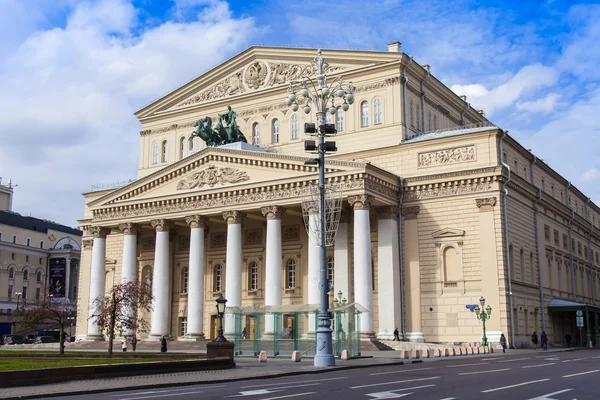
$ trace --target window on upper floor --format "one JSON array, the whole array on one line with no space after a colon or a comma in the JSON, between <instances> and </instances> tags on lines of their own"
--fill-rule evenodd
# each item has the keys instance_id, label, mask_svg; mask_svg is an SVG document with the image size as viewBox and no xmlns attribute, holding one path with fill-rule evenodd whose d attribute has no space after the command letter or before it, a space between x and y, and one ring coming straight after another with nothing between
<instances>
[{"instance_id":1,"label":"window on upper floor","mask_svg":"<svg viewBox=\"0 0 600 400\"><path fill-rule=\"evenodd\" d=\"M253 126L252 130L253 134L253 138L252 141L253 145L258 146L260 143L260 128L258 123L254 123Z\"/></svg>"},{"instance_id":2,"label":"window on upper floor","mask_svg":"<svg viewBox=\"0 0 600 400\"><path fill-rule=\"evenodd\" d=\"M278 119L274 119L272 122L272 143L278 143L279 141L279 123Z\"/></svg>"},{"instance_id":3,"label":"window on upper floor","mask_svg":"<svg viewBox=\"0 0 600 400\"><path fill-rule=\"evenodd\" d=\"M158 147L158 141L157 143L156 141L152 143L152 164L157 164L158 162L158 154L159 156Z\"/></svg>"},{"instance_id":4,"label":"window on upper floor","mask_svg":"<svg viewBox=\"0 0 600 400\"><path fill-rule=\"evenodd\" d=\"M542 190L545 191L545 181L546 180L542 179Z\"/></svg>"},{"instance_id":5,"label":"window on upper floor","mask_svg":"<svg viewBox=\"0 0 600 400\"><path fill-rule=\"evenodd\" d=\"M0 232L0 242L2 239L2 232Z\"/></svg>"},{"instance_id":6,"label":"window on upper floor","mask_svg":"<svg viewBox=\"0 0 600 400\"><path fill-rule=\"evenodd\" d=\"M338 132L340 132L344 131L344 112L342 108L340 107L338 107L337 111L336 124L337 124L336 128Z\"/></svg>"},{"instance_id":7,"label":"window on upper floor","mask_svg":"<svg viewBox=\"0 0 600 400\"><path fill-rule=\"evenodd\" d=\"M185 157L185 137L181 137L180 140L180 151L179 158L182 159Z\"/></svg>"},{"instance_id":8,"label":"window on upper floor","mask_svg":"<svg viewBox=\"0 0 600 400\"><path fill-rule=\"evenodd\" d=\"M15 272L15 268L13 267L9 267L8 274L8 278L10 279L14 279Z\"/></svg>"},{"instance_id":9,"label":"window on upper floor","mask_svg":"<svg viewBox=\"0 0 600 400\"><path fill-rule=\"evenodd\" d=\"M218 264L214 267L213 274L213 292L221 292L222 290L222 281L223 275L222 277L223 270L222 265Z\"/></svg>"},{"instance_id":10,"label":"window on upper floor","mask_svg":"<svg viewBox=\"0 0 600 400\"><path fill-rule=\"evenodd\" d=\"M430 110L428 113L428 114L427 131L431 131L432 125L432 115Z\"/></svg>"},{"instance_id":11,"label":"window on upper floor","mask_svg":"<svg viewBox=\"0 0 600 400\"><path fill-rule=\"evenodd\" d=\"M363 101L361 104L361 126L366 128L369 124L369 106L367 101Z\"/></svg>"},{"instance_id":12,"label":"window on upper floor","mask_svg":"<svg viewBox=\"0 0 600 400\"><path fill-rule=\"evenodd\" d=\"M548 241L550 241L550 227L548 225L544 225L544 231L545 239Z\"/></svg>"},{"instance_id":13,"label":"window on upper floor","mask_svg":"<svg viewBox=\"0 0 600 400\"><path fill-rule=\"evenodd\" d=\"M40 241L40 248L43 249L44 247L44 241L42 241L44 240Z\"/></svg>"},{"instance_id":14,"label":"window on upper floor","mask_svg":"<svg viewBox=\"0 0 600 400\"><path fill-rule=\"evenodd\" d=\"M578 254L581 256L582 254L582 246L580 242L577 243Z\"/></svg>"},{"instance_id":15,"label":"window on upper floor","mask_svg":"<svg viewBox=\"0 0 600 400\"><path fill-rule=\"evenodd\" d=\"M194 139L188 140L188 149L189 153L187 154L191 154L192 152L195 148L195 137Z\"/></svg>"},{"instance_id":16,"label":"window on upper floor","mask_svg":"<svg viewBox=\"0 0 600 400\"><path fill-rule=\"evenodd\" d=\"M409 120L410 126L414 126L414 117L413 102L414 101L410 100L409 107Z\"/></svg>"},{"instance_id":17,"label":"window on upper floor","mask_svg":"<svg viewBox=\"0 0 600 400\"><path fill-rule=\"evenodd\" d=\"M296 261L293 259L289 259L286 263L286 278L287 288L291 289L296 287Z\"/></svg>"},{"instance_id":18,"label":"window on upper floor","mask_svg":"<svg viewBox=\"0 0 600 400\"><path fill-rule=\"evenodd\" d=\"M437 115L434 115L433 120L433 127L434 131L438 129L437 126Z\"/></svg>"},{"instance_id":19,"label":"window on upper floor","mask_svg":"<svg viewBox=\"0 0 600 400\"><path fill-rule=\"evenodd\" d=\"M329 282L330 280L332 287L334 284L334 258L333 256L329 256L327 259L327 278Z\"/></svg>"},{"instance_id":20,"label":"window on upper floor","mask_svg":"<svg viewBox=\"0 0 600 400\"><path fill-rule=\"evenodd\" d=\"M29 279L29 271L25 269L23 272L23 280L26 281Z\"/></svg>"},{"instance_id":21,"label":"window on upper floor","mask_svg":"<svg viewBox=\"0 0 600 400\"><path fill-rule=\"evenodd\" d=\"M15 260L15 256L16 258L15 253L11 253L11 259L14 260Z\"/></svg>"},{"instance_id":22,"label":"window on upper floor","mask_svg":"<svg viewBox=\"0 0 600 400\"><path fill-rule=\"evenodd\" d=\"M42 281L42 272L40 271L37 272L36 281L39 283L43 282Z\"/></svg>"},{"instance_id":23,"label":"window on upper floor","mask_svg":"<svg viewBox=\"0 0 600 400\"><path fill-rule=\"evenodd\" d=\"M559 234L558 230L554 230L554 242L556 246L559 246L560 244Z\"/></svg>"},{"instance_id":24,"label":"window on upper floor","mask_svg":"<svg viewBox=\"0 0 600 400\"><path fill-rule=\"evenodd\" d=\"M29 257L27 254L26 258L26 262L29 262Z\"/></svg>"},{"instance_id":25,"label":"window on upper floor","mask_svg":"<svg viewBox=\"0 0 600 400\"><path fill-rule=\"evenodd\" d=\"M13 235L12 238L12 243L15 244L17 243L17 235Z\"/></svg>"},{"instance_id":26,"label":"window on upper floor","mask_svg":"<svg viewBox=\"0 0 600 400\"><path fill-rule=\"evenodd\" d=\"M373 120L374 124L381 124L382 122L383 115L382 114L382 102L380 98L376 98L373 102L373 108L374 116Z\"/></svg>"},{"instance_id":27,"label":"window on upper floor","mask_svg":"<svg viewBox=\"0 0 600 400\"><path fill-rule=\"evenodd\" d=\"M251 262L248 267L249 290L252 291L257 291L258 289L258 281L259 283L258 272L259 272L257 263L255 262Z\"/></svg>"},{"instance_id":28,"label":"window on upper floor","mask_svg":"<svg viewBox=\"0 0 600 400\"><path fill-rule=\"evenodd\" d=\"M568 249L568 239L566 234L563 234L563 247L566 249Z\"/></svg>"},{"instance_id":29,"label":"window on upper floor","mask_svg":"<svg viewBox=\"0 0 600 400\"><path fill-rule=\"evenodd\" d=\"M30 238L26 238L26 246L29 247L31 242L31 239Z\"/></svg>"},{"instance_id":30,"label":"window on upper floor","mask_svg":"<svg viewBox=\"0 0 600 400\"><path fill-rule=\"evenodd\" d=\"M22 295L23 303L25 303L27 298L28 287L27 286L23 286L21 293Z\"/></svg>"},{"instance_id":31,"label":"window on upper floor","mask_svg":"<svg viewBox=\"0 0 600 400\"><path fill-rule=\"evenodd\" d=\"M298 119L296 114L293 114L291 117L291 139L298 139Z\"/></svg>"},{"instance_id":32,"label":"window on upper floor","mask_svg":"<svg viewBox=\"0 0 600 400\"><path fill-rule=\"evenodd\" d=\"M7 294L8 298L12 298L13 294L13 285L11 284L8 285L8 290Z\"/></svg>"},{"instance_id":33,"label":"window on upper floor","mask_svg":"<svg viewBox=\"0 0 600 400\"><path fill-rule=\"evenodd\" d=\"M587 260L588 256L588 250L587 246L584 245L584 256Z\"/></svg>"},{"instance_id":34,"label":"window on upper floor","mask_svg":"<svg viewBox=\"0 0 600 400\"><path fill-rule=\"evenodd\" d=\"M595 256L596 263L599 263L599 253L597 252L596 251Z\"/></svg>"},{"instance_id":35,"label":"window on upper floor","mask_svg":"<svg viewBox=\"0 0 600 400\"><path fill-rule=\"evenodd\" d=\"M163 163L167 162L168 158L168 145L166 140L165 139L162 143L161 148L161 162Z\"/></svg>"},{"instance_id":36,"label":"window on upper floor","mask_svg":"<svg viewBox=\"0 0 600 400\"><path fill-rule=\"evenodd\" d=\"M41 292L41 288L36 288L36 293L35 297L37 301L38 300L40 299Z\"/></svg>"},{"instance_id":37,"label":"window on upper floor","mask_svg":"<svg viewBox=\"0 0 600 400\"><path fill-rule=\"evenodd\" d=\"M421 128L420 123L420 107L417 103L416 106L416 128L419 130Z\"/></svg>"},{"instance_id":38,"label":"window on upper floor","mask_svg":"<svg viewBox=\"0 0 600 400\"><path fill-rule=\"evenodd\" d=\"M189 277L189 271L188 267L184 267L182 270L181 275L181 293L188 293Z\"/></svg>"}]
</instances>

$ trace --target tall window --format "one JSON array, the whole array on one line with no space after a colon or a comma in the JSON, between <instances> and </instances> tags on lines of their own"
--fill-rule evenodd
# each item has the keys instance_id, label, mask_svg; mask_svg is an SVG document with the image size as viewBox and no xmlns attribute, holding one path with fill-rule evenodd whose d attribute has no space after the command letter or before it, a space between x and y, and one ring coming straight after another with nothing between
<instances>
[{"instance_id":1,"label":"tall window","mask_svg":"<svg viewBox=\"0 0 600 400\"><path fill-rule=\"evenodd\" d=\"M26 281L28 280L29 276L29 271L25 269L23 272L23 280Z\"/></svg>"},{"instance_id":2,"label":"tall window","mask_svg":"<svg viewBox=\"0 0 600 400\"><path fill-rule=\"evenodd\" d=\"M428 125L427 130L430 131L431 131L432 120L432 116L431 112L428 112Z\"/></svg>"},{"instance_id":3,"label":"tall window","mask_svg":"<svg viewBox=\"0 0 600 400\"><path fill-rule=\"evenodd\" d=\"M344 130L344 112L342 108L340 107L338 107L337 112L337 131L340 132Z\"/></svg>"},{"instance_id":4,"label":"tall window","mask_svg":"<svg viewBox=\"0 0 600 400\"><path fill-rule=\"evenodd\" d=\"M13 292L13 286L11 283L8 287L8 291L7 296L10 298L12 298Z\"/></svg>"},{"instance_id":5,"label":"tall window","mask_svg":"<svg viewBox=\"0 0 600 400\"><path fill-rule=\"evenodd\" d=\"M44 247L44 241L40 241L40 248L43 249Z\"/></svg>"},{"instance_id":6,"label":"tall window","mask_svg":"<svg viewBox=\"0 0 600 400\"><path fill-rule=\"evenodd\" d=\"M418 104L416 106L416 128L419 129L420 129L420 108Z\"/></svg>"},{"instance_id":7,"label":"tall window","mask_svg":"<svg viewBox=\"0 0 600 400\"><path fill-rule=\"evenodd\" d=\"M10 269L9 267L9 274L8 278L10 279L14 279L14 277L15 269L11 267Z\"/></svg>"},{"instance_id":8,"label":"tall window","mask_svg":"<svg viewBox=\"0 0 600 400\"><path fill-rule=\"evenodd\" d=\"M251 262L249 265L249 290L254 291L258 290L258 266L256 262Z\"/></svg>"},{"instance_id":9,"label":"tall window","mask_svg":"<svg viewBox=\"0 0 600 400\"><path fill-rule=\"evenodd\" d=\"M16 244L17 240L17 235L13 235L12 239L12 243L15 244Z\"/></svg>"},{"instance_id":10,"label":"tall window","mask_svg":"<svg viewBox=\"0 0 600 400\"><path fill-rule=\"evenodd\" d=\"M297 139L298 137L298 121L296 113L291 116L291 139Z\"/></svg>"},{"instance_id":11,"label":"tall window","mask_svg":"<svg viewBox=\"0 0 600 400\"><path fill-rule=\"evenodd\" d=\"M278 143L279 141L279 123L278 119L274 119L272 123L272 142L274 143Z\"/></svg>"},{"instance_id":12,"label":"tall window","mask_svg":"<svg viewBox=\"0 0 600 400\"><path fill-rule=\"evenodd\" d=\"M222 266L219 264L217 264L214 269L214 277L213 292L221 292L222 290Z\"/></svg>"},{"instance_id":13,"label":"tall window","mask_svg":"<svg viewBox=\"0 0 600 400\"><path fill-rule=\"evenodd\" d=\"M166 161L167 163L167 150L168 150L167 146L167 142L165 139L162 143L161 150L161 162L165 163Z\"/></svg>"},{"instance_id":14,"label":"tall window","mask_svg":"<svg viewBox=\"0 0 600 400\"><path fill-rule=\"evenodd\" d=\"M23 303L25 303L25 301L27 298L27 292L28 288L27 286L23 286L22 291L21 290L22 295Z\"/></svg>"},{"instance_id":15,"label":"tall window","mask_svg":"<svg viewBox=\"0 0 600 400\"><path fill-rule=\"evenodd\" d=\"M26 246L28 246L29 248L30 244L31 240L32 239L28 238L26 240Z\"/></svg>"},{"instance_id":16,"label":"tall window","mask_svg":"<svg viewBox=\"0 0 600 400\"><path fill-rule=\"evenodd\" d=\"M185 137L181 137L180 140L180 159L183 159L185 156Z\"/></svg>"},{"instance_id":17,"label":"tall window","mask_svg":"<svg viewBox=\"0 0 600 400\"><path fill-rule=\"evenodd\" d=\"M260 143L260 130L258 122L253 125L252 131L253 133L253 145L259 145Z\"/></svg>"},{"instance_id":18,"label":"tall window","mask_svg":"<svg viewBox=\"0 0 600 400\"><path fill-rule=\"evenodd\" d=\"M374 122L374 124L381 124L382 122L382 111L381 100L380 98L376 98L373 102Z\"/></svg>"},{"instance_id":19,"label":"tall window","mask_svg":"<svg viewBox=\"0 0 600 400\"><path fill-rule=\"evenodd\" d=\"M437 115L434 115L433 120L433 129L436 130L437 130Z\"/></svg>"},{"instance_id":20,"label":"tall window","mask_svg":"<svg viewBox=\"0 0 600 400\"><path fill-rule=\"evenodd\" d=\"M188 140L188 145L189 155L195 148L195 139L191 139L193 140Z\"/></svg>"},{"instance_id":21,"label":"tall window","mask_svg":"<svg viewBox=\"0 0 600 400\"><path fill-rule=\"evenodd\" d=\"M327 278L331 283L332 287L334 283L334 258L335 257L331 256L327 258Z\"/></svg>"},{"instance_id":22,"label":"tall window","mask_svg":"<svg viewBox=\"0 0 600 400\"><path fill-rule=\"evenodd\" d=\"M185 336L187 333L187 317L182 317L178 320L180 320L179 327L179 335L181 336Z\"/></svg>"},{"instance_id":23,"label":"tall window","mask_svg":"<svg viewBox=\"0 0 600 400\"><path fill-rule=\"evenodd\" d=\"M36 281L40 283L42 282L42 272L40 271L37 272L37 277Z\"/></svg>"},{"instance_id":24,"label":"tall window","mask_svg":"<svg viewBox=\"0 0 600 400\"><path fill-rule=\"evenodd\" d=\"M361 103L361 127L365 127L369 125L369 109L368 102L365 101Z\"/></svg>"},{"instance_id":25,"label":"tall window","mask_svg":"<svg viewBox=\"0 0 600 400\"><path fill-rule=\"evenodd\" d=\"M290 288L295 288L296 286L296 261L293 259L289 259L286 264L286 275L287 287Z\"/></svg>"},{"instance_id":26,"label":"tall window","mask_svg":"<svg viewBox=\"0 0 600 400\"><path fill-rule=\"evenodd\" d=\"M41 292L41 288L36 288L36 292L35 296L36 300L39 300L40 298Z\"/></svg>"},{"instance_id":27,"label":"tall window","mask_svg":"<svg viewBox=\"0 0 600 400\"><path fill-rule=\"evenodd\" d=\"M152 145L152 164L157 164L158 162L158 142L154 141Z\"/></svg>"},{"instance_id":28,"label":"tall window","mask_svg":"<svg viewBox=\"0 0 600 400\"><path fill-rule=\"evenodd\" d=\"M181 293L188 293L189 279L189 271L188 267L184 267L182 271L181 276Z\"/></svg>"},{"instance_id":29,"label":"tall window","mask_svg":"<svg viewBox=\"0 0 600 400\"><path fill-rule=\"evenodd\" d=\"M411 99L410 104L409 110L410 112L410 125L413 126L414 126L414 117L413 106L413 102Z\"/></svg>"}]
</instances>

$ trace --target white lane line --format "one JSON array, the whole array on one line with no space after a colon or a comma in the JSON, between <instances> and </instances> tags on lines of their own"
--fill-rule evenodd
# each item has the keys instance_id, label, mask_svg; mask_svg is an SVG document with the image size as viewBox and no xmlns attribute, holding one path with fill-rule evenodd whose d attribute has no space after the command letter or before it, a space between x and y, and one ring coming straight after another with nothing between
<instances>
[{"instance_id":1,"label":"white lane line","mask_svg":"<svg viewBox=\"0 0 600 400\"><path fill-rule=\"evenodd\" d=\"M165 397L174 396L179 396L193 394L203 393L203 391L190 391L192 392L187 392L173 393L157 395L149 396L146 395L142 397L131 397L120 399L121 400L139 400L151 398Z\"/></svg>"},{"instance_id":2,"label":"white lane line","mask_svg":"<svg viewBox=\"0 0 600 400\"><path fill-rule=\"evenodd\" d=\"M487 393L502 390L513 388L541 382L548 381L551 379L547 378L545 379L530 381L521 383L502 387L480 391L483 393Z\"/></svg>"},{"instance_id":3,"label":"white lane line","mask_svg":"<svg viewBox=\"0 0 600 400\"><path fill-rule=\"evenodd\" d=\"M262 399L263 400L271 400L282 399L287 398L304 396L309 395L315 394L318 392L306 392L308 393L304 393L288 395L283 396L273 397Z\"/></svg>"},{"instance_id":4,"label":"white lane line","mask_svg":"<svg viewBox=\"0 0 600 400\"><path fill-rule=\"evenodd\" d=\"M492 358L485 358L481 360L483 361L487 361L496 360L503 359L506 357L496 357ZM444 400L443 398L442 400Z\"/></svg>"},{"instance_id":5,"label":"white lane line","mask_svg":"<svg viewBox=\"0 0 600 400\"><path fill-rule=\"evenodd\" d=\"M527 400L548 400L550 397L551 396L567 392L572 390L574 389L566 389L564 390L563 390L555 392L529 399Z\"/></svg>"},{"instance_id":6,"label":"white lane line","mask_svg":"<svg viewBox=\"0 0 600 400\"><path fill-rule=\"evenodd\" d=\"M586 358L577 358L570 361L574 361L572 362L588 359Z\"/></svg>"},{"instance_id":7,"label":"white lane line","mask_svg":"<svg viewBox=\"0 0 600 400\"><path fill-rule=\"evenodd\" d=\"M419 369L405 369L396 371L392 371L376 373L369 374L369 376L374 376L381 375L392 374L408 372L421 371L426 370L430 370L433 368L421 368Z\"/></svg>"},{"instance_id":8,"label":"white lane line","mask_svg":"<svg viewBox=\"0 0 600 400\"><path fill-rule=\"evenodd\" d=\"M448 368L464 367L469 366L486 365L489 363L473 363L471 364L454 365L446 366Z\"/></svg>"},{"instance_id":9,"label":"white lane line","mask_svg":"<svg viewBox=\"0 0 600 400\"><path fill-rule=\"evenodd\" d=\"M301 383L311 383L325 381L338 380L345 379L348 377L337 377L333 378L329 378L319 379L308 381L302 381L282 382L269 384L253 385L239 387L243 389L246 388L260 387L271 386L275 386L282 385L290 383L296 384Z\"/></svg>"},{"instance_id":10,"label":"white lane line","mask_svg":"<svg viewBox=\"0 0 600 400\"><path fill-rule=\"evenodd\" d=\"M544 364L540 364L527 366L520 367L523 368L530 368L541 367L546 366L555 365L555 363L548 363Z\"/></svg>"},{"instance_id":11,"label":"white lane line","mask_svg":"<svg viewBox=\"0 0 600 400\"><path fill-rule=\"evenodd\" d=\"M562 363L565 363L570 362L573 360L563 360Z\"/></svg>"},{"instance_id":12,"label":"white lane line","mask_svg":"<svg viewBox=\"0 0 600 400\"><path fill-rule=\"evenodd\" d=\"M439 399L442 400L456 400L456 398L452 397L448 397L450 398Z\"/></svg>"},{"instance_id":13,"label":"white lane line","mask_svg":"<svg viewBox=\"0 0 600 400\"><path fill-rule=\"evenodd\" d=\"M576 376L589 374L593 373L600 372L600 370L593 370L591 371L590 371L578 373L562 376L562 377L565 378Z\"/></svg>"},{"instance_id":14,"label":"white lane line","mask_svg":"<svg viewBox=\"0 0 600 400\"><path fill-rule=\"evenodd\" d=\"M592 357L592 359L599 359L600 357L600 356L596 356L598 357Z\"/></svg>"},{"instance_id":15,"label":"white lane line","mask_svg":"<svg viewBox=\"0 0 600 400\"><path fill-rule=\"evenodd\" d=\"M507 360L499 361L499 363L508 362L519 361L523 360L527 360L531 358L532 357L527 357L525 358L509 359Z\"/></svg>"},{"instance_id":16,"label":"white lane line","mask_svg":"<svg viewBox=\"0 0 600 400\"><path fill-rule=\"evenodd\" d=\"M140 392L130 393L124 394L110 395L110 397L136 396L140 395L151 394L165 393L181 391L188 390L190 390L190 387L186 387L184 388L178 388L163 390L156 390ZM226 385L210 385L209 388L218 388L223 387ZM201 386L203 387L196 387L196 389L206 388L206 386Z\"/></svg>"},{"instance_id":17,"label":"white lane line","mask_svg":"<svg viewBox=\"0 0 600 400\"><path fill-rule=\"evenodd\" d=\"M459 373L459 375L466 375L481 374L497 372L506 371L511 370L511 368L506 368L504 369L491 370L483 371L467 372L463 373Z\"/></svg>"},{"instance_id":18,"label":"white lane line","mask_svg":"<svg viewBox=\"0 0 600 400\"><path fill-rule=\"evenodd\" d=\"M380 399L398 398L407 396L413 393L400 394L395 393L398 392L407 391L417 389L438 386L436 385L422 385L424 386L419 386L399 389L382 392L377 392L365 394L368 396Z\"/></svg>"},{"instance_id":19,"label":"white lane line","mask_svg":"<svg viewBox=\"0 0 600 400\"><path fill-rule=\"evenodd\" d=\"M440 378L440 376L435 377L423 378L405 380L399 381L386 382L373 384L362 385L358 386L350 387L350 389L355 389L369 387L388 385L401 383L412 382L431 380Z\"/></svg>"}]
</instances>

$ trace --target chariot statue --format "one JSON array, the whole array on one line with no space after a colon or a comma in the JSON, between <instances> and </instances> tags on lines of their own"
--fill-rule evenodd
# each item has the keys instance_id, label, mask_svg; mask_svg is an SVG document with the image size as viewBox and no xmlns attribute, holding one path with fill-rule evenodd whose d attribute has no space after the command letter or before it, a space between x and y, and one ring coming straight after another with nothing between
<instances>
[{"instance_id":1,"label":"chariot statue","mask_svg":"<svg viewBox=\"0 0 600 400\"><path fill-rule=\"evenodd\" d=\"M236 113L232 109L229 105L226 113L218 115L217 122L213 128L212 123L212 118L207 116L195 122L193 125L196 129L190 136L188 140L191 140L195 137L200 137L207 145L212 147L237 142L247 142L246 138L239 128L236 121Z\"/></svg>"}]
</instances>

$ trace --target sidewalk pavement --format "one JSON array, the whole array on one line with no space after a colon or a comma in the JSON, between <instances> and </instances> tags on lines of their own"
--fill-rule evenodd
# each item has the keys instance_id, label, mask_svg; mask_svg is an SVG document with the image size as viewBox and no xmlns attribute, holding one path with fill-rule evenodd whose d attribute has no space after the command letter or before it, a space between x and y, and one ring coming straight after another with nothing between
<instances>
[{"instance_id":1,"label":"sidewalk pavement","mask_svg":"<svg viewBox=\"0 0 600 400\"><path fill-rule=\"evenodd\" d=\"M348 369L407 364L416 360L402 360L398 351L375 351L371 352L363 352L363 357L346 361L342 360L336 360L336 367L321 368L313 367L313 358L305 358L300 362L293 362L287 357L269 358L266 363L260 363L256 357L236 357L236 367L229 370L205 371L126 377L80 380L51 384L10 388L3 388L0 392L0 399L20 399L63 396L75 394L95 393L131 389L130 390L209 383L218 383L243 380L282 377L294 375L309 374ZM523 349L507 350L506 354L498 352L487 354L423 359L415 362L431 362L445 360L459 360L465 358L499 357L504 355L515 355L542 354L541 350ZM578 350L578 348L557 348L542 352L546 354L551 353Z\"/></svg>"}]
</instances>

